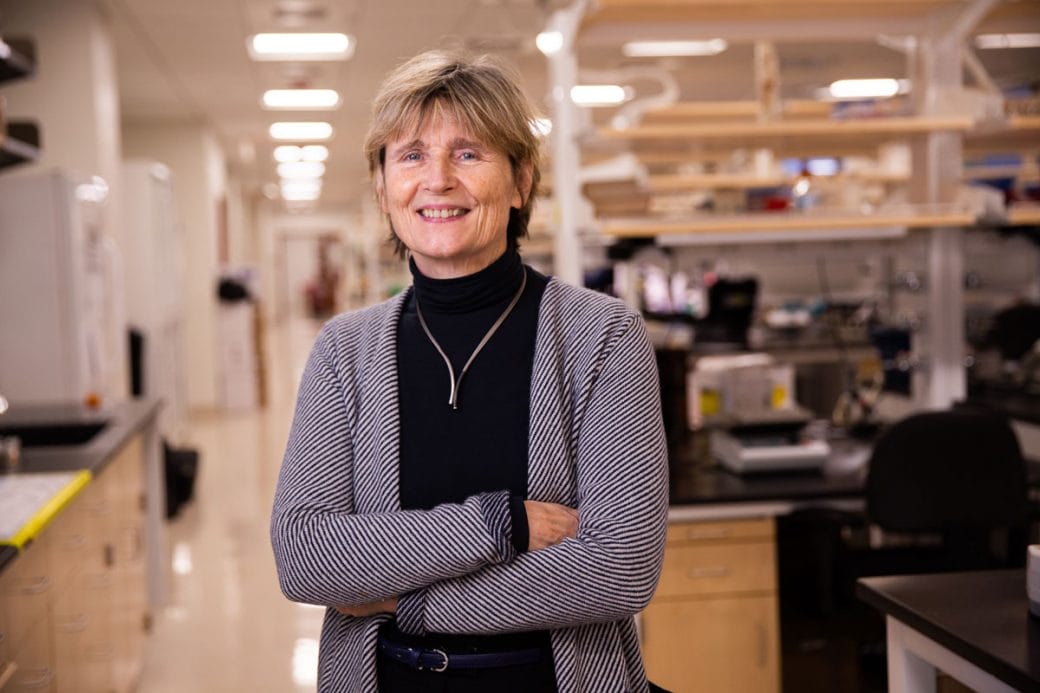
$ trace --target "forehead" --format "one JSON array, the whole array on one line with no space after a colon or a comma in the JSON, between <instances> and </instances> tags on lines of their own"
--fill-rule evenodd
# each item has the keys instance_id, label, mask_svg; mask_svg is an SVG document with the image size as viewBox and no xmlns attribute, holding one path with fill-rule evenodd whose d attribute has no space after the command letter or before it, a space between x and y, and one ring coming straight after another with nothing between
<instances>
[{"instance_id":1,"label":"forehead","mask_svg":"<svg viewBox=\"0 0 1040 693\"><path fill-rule=\"evenodd\" d=\"M434 107L429 109L425 114L418 114L390 136L387 145L391 147L420 142L427 145L462 140L477 144L484 144L482 138L474 132L470 124L463 121L447 109Z\"/></svg>"}]
</instances>

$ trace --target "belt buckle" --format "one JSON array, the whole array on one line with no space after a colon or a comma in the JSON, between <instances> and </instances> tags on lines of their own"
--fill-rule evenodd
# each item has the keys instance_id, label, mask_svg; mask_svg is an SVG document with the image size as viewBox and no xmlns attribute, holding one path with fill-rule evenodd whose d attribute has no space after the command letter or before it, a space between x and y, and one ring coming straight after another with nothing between
<instances>
[{"instance_id":1,"label":"belt buckle","mask_svg":"<svg viewBox=\"0 0 1040 693\"><path fill-rule=\"evenodd\" d=\"M436 655L440 655L443 661L439 665L430 667L426 670L439 673L447 670L449 663L449 659L447 653L439 649L423 650L422 655L432 654ZM420 665L418 669L422 670L425 668Z\"/></svg>"}]
</instances>

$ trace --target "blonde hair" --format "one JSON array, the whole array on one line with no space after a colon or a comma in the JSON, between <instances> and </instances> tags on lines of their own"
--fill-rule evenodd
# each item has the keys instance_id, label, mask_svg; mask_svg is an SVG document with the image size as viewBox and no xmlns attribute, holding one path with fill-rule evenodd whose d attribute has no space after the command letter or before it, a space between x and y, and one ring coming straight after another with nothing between
<instances>
[{"instance_id":1,"label":"blonde hair","mask_svg":"<svg viewBox=\"0 0 1040 693\"><path fill-rule=\"evenodd\" d=\"M531 128L536 110L519 87L516 73L488 55L470 57L463 54L435 50L419 54L392 71L383 83L373 102L371 122L365 141L364 149L373 182L385 163L385 151L388 143L419 130L431 115L446 115L467 129L483 143L504 153L509 159L515 180L520 183L524 167L530 165L531 187L519 210L511 208L506 238L512 243L525 236L540 178L539 143ZM391 226L391 241L402 258L406 250Z\"/></svg>"}]
</instances>

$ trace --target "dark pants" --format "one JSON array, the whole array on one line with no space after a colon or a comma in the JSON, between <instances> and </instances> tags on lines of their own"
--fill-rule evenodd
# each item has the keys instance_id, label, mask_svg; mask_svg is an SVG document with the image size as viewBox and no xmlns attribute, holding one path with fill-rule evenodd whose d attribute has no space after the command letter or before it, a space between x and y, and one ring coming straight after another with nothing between
<instances>
[{"instance_id":1,"label":"dark pants","mask_svg":"<svg viewBox=\"0 0 1040 693\"><path fill-rule=\"evenodd\" d=\"M443 672L419 671L387 657L380 652L377 661L379 693L487 693L491 691L498 693L556 693L554 666L550 655L532 664L482 669L449 670Z\"/></svg>"}]
</instances>

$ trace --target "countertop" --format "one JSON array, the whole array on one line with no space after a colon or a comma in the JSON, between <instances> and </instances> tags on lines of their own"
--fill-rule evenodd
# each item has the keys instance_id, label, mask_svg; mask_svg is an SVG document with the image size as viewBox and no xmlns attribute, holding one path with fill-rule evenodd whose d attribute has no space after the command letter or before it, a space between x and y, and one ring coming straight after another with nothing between
<instances>
[{"instance_id":1,"label":"countertop","mask_svg":"<svg viewBox=\"0 0 1040 693\"><path fill-rule=\"evenodd\" d=\"M857 583L857 596L885 614L894 617L1004 682L1021 691L1040 691L1040 619L1029 615L1024 569L864 578Z\"/></svg>"},{"instance_id":2,"label":"countertop","mask_svg":"<svg viewBox=\"0 0 1040 693\"><path fill-rule=\"evenodd\" d=\"M670 504L673 509L721 504L780 503L788 505L813 502L862 502L873 441L866 439L846 437L828 438L831 452L821 469L816 470L737 474L722 467L713 461L704 461L710 457L702 442L700 451L695 441L698 434L704 437L703 433L692 433L682 444L670 447ZM1032 488L1040 488L1040 459L1026 458L1027 484Z\"/></svg>"},{"instance_id":3,"label":"countertop","mask_svg":"<svg viewBox=\"0 0 1040 693\"><path fill-rule=\"evenodd\" d=\"M869 443L852 439L829 441L831 453L821 470L742 474L738 474L716 465L697 465L691 461L692 454L687 447L672 451L673 460L670 490L670 505L677 506L716 503L742 503L783 500L792 501L815 499L845 499L862 497L871 447Z\"/></svg>"},{"instance_id":4,"label":"countertop","mask_svg":"<svg viewBox=\"0 0 1040 693\"><path fill-rule=\"evenodd\" d=\"M1040 425L1040 393L992 387L987 389L978 388L967 397L966 404L982 407L1003 413L1012 419Z\"/></svg>"},{"instance_id":5,"label":"countertop","mask_svg":"<svg viewBox=\"0 0 1040 693\"><path fill-rule=\"evenodd\" d=\"M90 409L77 405L31 405L13 406L2 418L3 425L15 426L61 422L66 423L83 423L107 419L108 425L85 445L22 448L20 473L85 470L96 476L129 439L155 418L161 406L158 400L138 400L134 399L115 405L110 408Z\"/></svg>"},{"instance_id":6,"label":"countertop","mask_svg":"<svg viewBox=\"0 0 1040 693\"><path fill-rule=\"evenodd\" d=\"M0 421L5 426L24 426L37 424L78 423L106 420L109 424L89 442L82 445L22 448L18 475L25 475L42 472L88 471L92 477L102 473L107 464L131 438L154 420L160 408L159 400L129 400L110 408L92 409L76 405L30 405L12 406ZM18 550L13 546L0 544L0 572L18 556ZM42 530L49 518L39 525Z\"/></svg>"}]
</instances>

